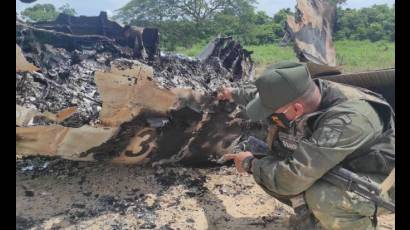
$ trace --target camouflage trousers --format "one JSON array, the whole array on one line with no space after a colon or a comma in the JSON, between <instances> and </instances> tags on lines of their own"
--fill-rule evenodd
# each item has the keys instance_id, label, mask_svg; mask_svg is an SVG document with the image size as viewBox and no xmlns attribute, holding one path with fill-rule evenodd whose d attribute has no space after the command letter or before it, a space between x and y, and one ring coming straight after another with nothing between
<instances>
[{"instance_id":1,"label":"camouflage trousers","mask_svg":"<svg viewBox=\"0 0 410 230\"><path fill-rule=\"evenodd\" d=\"M352 192L344 191L325 181L319 180L305 192L305 201L315 217L319 220L321 226L317 229L353 229L357 230L366 229L373 229L372 220L376 208L374 203ZM393 201L394 201L394 186L385 197ZM366 175L375 181L380 183L383 179L380 177ZM379 207L377 210L377 215L388 213L388 211Z\"/></svg>"}]
</instances>

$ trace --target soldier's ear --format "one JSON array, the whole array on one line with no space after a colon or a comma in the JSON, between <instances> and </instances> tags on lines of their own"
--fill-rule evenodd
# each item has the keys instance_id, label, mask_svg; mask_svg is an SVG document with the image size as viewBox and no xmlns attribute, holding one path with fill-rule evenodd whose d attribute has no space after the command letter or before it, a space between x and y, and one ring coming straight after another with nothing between
<instances>
[{"instance_id":1,"label":"soldier's ear","mask_svg":"<svg viewBox=\"0 0 410 230\"><path fill-rule=\"evenodd\" d=\"M293 107L295 111L296 117L299 117L304 114L305 109L303 104L297 102L297 103L294 104Z\"/></svg>"}]
</instances>

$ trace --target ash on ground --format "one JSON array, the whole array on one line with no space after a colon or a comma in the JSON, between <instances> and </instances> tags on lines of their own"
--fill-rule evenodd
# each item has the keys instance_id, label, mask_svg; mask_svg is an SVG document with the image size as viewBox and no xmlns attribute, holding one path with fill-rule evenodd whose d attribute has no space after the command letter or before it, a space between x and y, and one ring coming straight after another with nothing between
<instances>
[{"instance_id":1,"label":"ash on ground","mask_svg":"<svg viewBox=\"0 0 410 230\"><path fill-rule=\"evenodd\" d=\"M97 229L101 228L118 229L254 229L288 229L288 219L293 210L266 194L254 181L251 175L238 175L235 169L231 166L227 166L211 168L153 167L131 166L117 166L110 164L75 162L65 160L41 158L36 157L17 161L16 166L16 229ZM381 217L382 229L394 229L394 214Z\"/></svg>"}]
</instances>

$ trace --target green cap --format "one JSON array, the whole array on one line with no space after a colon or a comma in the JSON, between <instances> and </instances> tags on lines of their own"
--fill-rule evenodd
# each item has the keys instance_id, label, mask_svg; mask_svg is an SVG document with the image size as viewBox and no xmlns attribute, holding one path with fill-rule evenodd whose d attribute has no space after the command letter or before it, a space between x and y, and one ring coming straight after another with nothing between
<instances>
[{"instance_id":1,"label":"green cap","mask_svg":"<svg viewBox=\"0 0 410 230\"><path fill-rule=\"evenodd\" d=\"M255 82L258 92L255 98L247 104L246 111L250 119L255 121L262 120L268 117L272 114L279 108L293 101L303 95L309 88L315 86L305 65L301 63L291 62L282 62L270 66L265 70Z\"/></svg>"}]
</instances>

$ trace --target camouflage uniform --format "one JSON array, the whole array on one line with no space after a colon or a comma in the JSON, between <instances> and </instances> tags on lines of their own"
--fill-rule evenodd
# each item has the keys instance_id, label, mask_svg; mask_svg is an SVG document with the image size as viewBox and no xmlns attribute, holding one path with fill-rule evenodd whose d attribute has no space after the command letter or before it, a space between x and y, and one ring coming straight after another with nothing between
<instances>
[{"instance_id":1,"label":"camouflage uniform","mask_svg":"<svg viewBox=\"0 0 410 230\"><path fill-rule=\"evenodd\" d=\"M353 87L324 80L314 79L315 84L319 87L322 96L322 100L319 108L316 112L304 115L296 120L289 129L279 128L276 137L271 144L272 155L255 160L252 170L255 181L269 194L288 204L291 197L303 193L308 207L320 222L322 226L328 229L372 229L371 219L375 213L375 205L353 193L344 191L320 179L327 171L340 164L344 167L360 175L369 177L377 182L381 182L394 167L395 144L394 123L394 114L392 109L381 96L365 89ZM256 96L257 88L250 84L242 88L233 90L233 99L240 104L246 104ZM394 202L394 185L386 196ZM386 212L383 208L378 208L378 214Z\"/></svg>"}]
</instances>

